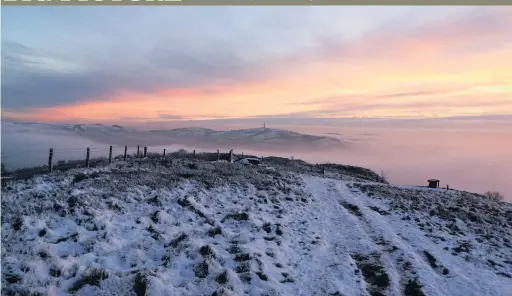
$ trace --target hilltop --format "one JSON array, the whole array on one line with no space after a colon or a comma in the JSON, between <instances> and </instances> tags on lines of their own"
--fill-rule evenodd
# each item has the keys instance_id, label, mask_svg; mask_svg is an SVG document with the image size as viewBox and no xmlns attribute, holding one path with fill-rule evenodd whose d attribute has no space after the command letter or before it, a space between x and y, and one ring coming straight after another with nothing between
<instances>
[{"instance_id":1,"label":"hilltop","mask_svg":"<svg viewBox=\"0 0 512 296\"><path fill-rule=\"evenodd\" d=\"M263 128L257 128L243 129L224 131L218 131L202 128L181 128L170 130L157 130L149 131L152 133L173 138L182 143L188 144L209 143L212 147L219 146L230 146L244 148L257 148L261 149L268 148L288 148L288 150L300 150L314 148L318 149L320 148L329 149L342 147L342 141L334 137L309 135L281 129Z\"/></svg>"},{"instance_id":2,"label":"hilltop","mask_svg":"<svg viewBox=\"0 0 512 296\"><path fill-rule=\"evenodd\" d=\"M210 162L190 159L169 158L136 160L93 169L77 169L38 176L32 179L5 184L2 188L2 295L97 295L407 295L488 295L507 296L512 290L512 204L487 200L473 194L452 190L393 186L368 169L330 164L325 173L300 161L285 165L277 158L270 158L258 167L220 161Z\"/></svg>"}]
</instances>

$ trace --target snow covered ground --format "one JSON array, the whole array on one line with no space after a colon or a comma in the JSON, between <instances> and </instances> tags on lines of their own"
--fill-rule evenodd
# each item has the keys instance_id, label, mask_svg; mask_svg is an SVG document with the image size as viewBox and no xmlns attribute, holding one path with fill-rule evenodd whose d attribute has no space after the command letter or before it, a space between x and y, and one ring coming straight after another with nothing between
<instances>
[{"instance_id":1,"label":"snow covered ground","mask_svg":"<svg viewBox=\"0 0 512 296\"><path fill-rule=\"evenodd\" d=\"M109 167L58 172L8 184L2 188L2 295L111 295L447 295L512 295L512 204L484 200L478 196L453 190L408 188L372 181L367 172L355 170L351 173L330 167L326 174L285 171L282 166L273 167L174 159L115 164Z\"/></svg>"}]
</instances>

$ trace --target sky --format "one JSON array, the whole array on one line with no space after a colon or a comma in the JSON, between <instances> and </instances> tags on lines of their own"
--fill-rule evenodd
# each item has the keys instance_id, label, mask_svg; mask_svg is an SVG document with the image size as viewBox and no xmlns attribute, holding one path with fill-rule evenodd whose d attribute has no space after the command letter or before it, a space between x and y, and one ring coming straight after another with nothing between
<instances>
[{"instance_id":1,"label":"sky","mask_svg":"<svg viewBox=\"0 0 512 296\"><path fill-rule=\"evenodd\" d=\"M203 7L97 6L14 7L2 7L1 102L3 119L46 122L156 123L181 121L280 120L288 122L331 123L350 118L426 119L452 117L472 120L512 118L512 7L430 7L370 6L252 7L216 6Z\"/></svg>"}]
</instances>

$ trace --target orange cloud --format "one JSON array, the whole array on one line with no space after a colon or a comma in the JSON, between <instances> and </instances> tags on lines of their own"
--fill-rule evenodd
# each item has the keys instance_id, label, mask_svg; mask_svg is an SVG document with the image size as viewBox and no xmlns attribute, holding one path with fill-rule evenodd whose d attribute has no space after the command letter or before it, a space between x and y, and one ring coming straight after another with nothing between
<instances>
[{"instance_id":1,"label":"orange cloud","mask_svg":"<svg viewBox=\"0 0 512 296\"><path fill-rule=\"evenodd\" d=\"M173 114L172 118L202 119L212 117L232 118L299 113L341 117L364 116L370 117L411 116L421 117L469 115L512 114L512 35L506 28L512 28L512 18L508 18L511 8L490 9L486 18L470 17L456 21L448 21L411 32L378 32L347 44L338 45L326 44L312 52L303 53L263 66L279 73L271 78L229 86L219 85L202 86L195 89L157 89L150 93L135 93L128 91L120 91L110 100L95 101L65 106L32 109L22 113L4 111L9 117L37 119L43 121L67 121L72 119L107 122L129 117L141 117L150 120L162 120L161 114Z\"/></svg>"}]
</instances>

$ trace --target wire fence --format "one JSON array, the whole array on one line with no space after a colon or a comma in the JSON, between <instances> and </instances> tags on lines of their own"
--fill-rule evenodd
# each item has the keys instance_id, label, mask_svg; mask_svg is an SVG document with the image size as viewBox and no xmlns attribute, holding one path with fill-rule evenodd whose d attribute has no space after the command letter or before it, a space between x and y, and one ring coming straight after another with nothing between
<instances>
[{"instance_id":1,"label":"wire fence","mask_svg":"<svg viewBox=\"0 0 512 296\"><path fill-rule=\"evenodd\" d=\"M63 171L75 168L93 167L104 166L116 162L136 162L151 159L176 158L203 161L220 161L235 162L244 158L243 164L259 164L263 163L277 168L300 173L308 173L333 176L340 175L352 176L362 179L378 182L386 182L382 177L370 170L358 167L328 163L320 164L312 164L299 159L271 156L262 157L248 154L236 154L231 150L215 151L195 150L189 151L182 149L171 148L160 146L137 146L133 147L123 146L97 146L99 147L75 148L51 148L46 151L40 151L28 153L23 152L23 157L12 155L2 155L2 186L6 185L6 181L20 179L28 179L34 176L56 170Z\"/></svg>"},{"instance_id":2,"label":"wire fence","mask_svg":"<svg viewBox=\"0 0 512 296\"><path fill-rule=\"evenodd\" d=\"M70 148L54 148L46 150L37 150L32 148L31 150L25 149L15 151L11 151L8 153L2 152L1 159L4 169L10 171L31 168L41 166L49 165L49 151L53 149L53 163L56 164L71 161L85 160L87 148L81 147L72 147ZM97 147L89 147L90 151L90 158L95 158L108 157L110 146L105 146L103 147L99 146ZM113 147L113 151L117 153L121 151L121 147Z\"/></svg>"},{"instance_id":3,"label":"wire fence","mask_svg":"<svg viewBox=\"0 0 512 296\"><path fill-rule=\"evenodd\" d=\"M21 178L28 177L41 173L50 172L54 170L65 170L82 167L91 167L108 164L117 161L122 161L146 158L169 157L192 158L209 161L222 160L233 161L242 156L236 156L231 152L222 151L211 152L200 150L188 151L184 149L177 150L160 146L137 146L133 147L123 146L98 146L96 147L79 147L51 148L46 151L41 151L31 152L23 151L16 153L6 154L2 153L1 157L2 165L2 178L11 178L14 176Z\"/></svg>"},{"instance_id":4,"label":"wire fence","mask_svg":"<svg viewBox=\"0 0 512 296\"><path fill-rule=\"evenodd\" d=\"M243 159L242 164L259 164L263 163L277 167L281 167L301 173L307 172L312 173L326 174L326 167L318 164L314 165L301 160L272 156L257 156L243 153L235 154L232 149L226 151L218 149L214 152L206 150L190 150L171 148L160 146L137 146L133 147L123 146L100 146L83 148L76 147L58 148L51 148L47 150L27 153L24 151L17 154L2 154L2 171L1 178L3 187L9 180L29 179L37 175L55 171L64 171L75 168L96 167L108 165L112 163L125 161L129 162L142 161L146 159L171 158L189 159L193 161L219 161L236 162Z\"/></svg>"}]
</instances>

